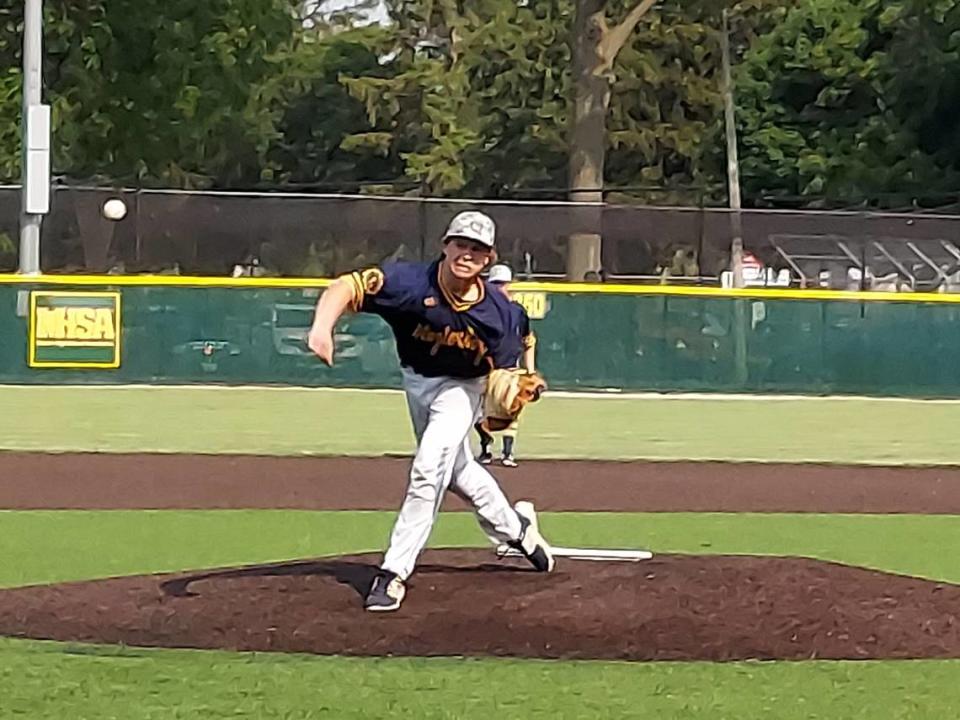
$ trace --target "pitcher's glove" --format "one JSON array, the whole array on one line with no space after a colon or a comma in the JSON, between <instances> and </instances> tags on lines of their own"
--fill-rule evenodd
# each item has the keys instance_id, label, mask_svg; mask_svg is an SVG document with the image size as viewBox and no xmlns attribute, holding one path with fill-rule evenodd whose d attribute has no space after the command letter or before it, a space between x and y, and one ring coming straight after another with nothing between
<instances>
[{"instance_id":1,"label":"pitcher's glove","mask_svg":"<svg viewBox=\"0 0 960 720\"><path fill-rule=\"evenodd\" d=\"M494 369L488 376L483 405L483 419L481 424L487 431L494 432L505 429L517 419L523 409L528 403L537 401L547 386L545 381L541 375L521 369Z\"/></svg>"}]
</instances>

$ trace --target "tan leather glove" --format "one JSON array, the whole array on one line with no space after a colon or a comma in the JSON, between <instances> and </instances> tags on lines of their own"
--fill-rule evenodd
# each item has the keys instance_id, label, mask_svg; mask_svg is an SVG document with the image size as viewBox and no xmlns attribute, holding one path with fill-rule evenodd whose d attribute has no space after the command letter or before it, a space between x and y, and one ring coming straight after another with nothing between
<instances>
[{"instance_id":1,"label":"tan leather glove","mask_svg":"<svg viewBox=\"0 0 960 720\"><path fill-rule=\"evenodd\" d=\"M482 426L487 430L493 432L504 429L514 422L528 403L537 401L548 385L540 374L520 369L495 369L489 374L484 398Z\"/></svg>"}]
</instances>

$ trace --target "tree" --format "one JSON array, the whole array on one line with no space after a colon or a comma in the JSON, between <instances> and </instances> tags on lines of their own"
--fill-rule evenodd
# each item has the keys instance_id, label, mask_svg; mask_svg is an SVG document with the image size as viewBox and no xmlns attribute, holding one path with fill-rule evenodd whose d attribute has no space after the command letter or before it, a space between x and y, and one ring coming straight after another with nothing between
<instances>
[{"instance_id":1,"label":"tree","mask_svg":"<svg viewBox=\"0 0 960 720\"><path fill-rule=\"evenodd\" d=\"M695 183L704 179L700 161L704 139L710 136L720 107L718 79L719 57L715 30L721 4L704 0L668 7L672 18L664 20L661 12L651 13L658 0L632 0L624 7L611 0L577 0L572 35L574 85L571 118L568 179L570 200L594 204L592 221L584 231L570 235L567 258L567 276L575 281L601 269L601 209L607 177L606 168L609 145L637 150L639 155L624 174L635 181L668 186L673 175ZM635 99L618 97L617 128L608 133L614 89L620 74L629 76L628 92L634 93ZM634 32L644 20L649 20L649 30Z\"/></svg>"},{"instance_id":2,"label":"tree","mask_svg":"<svg viewBox=\"0 0 960 720\"><path fill-rule=\"evenodd\" d=\"M356 141L371 131L364 105L348 93L344 83L355 77L378 78L384 76L386 70L380 65L378 50L389 33L377 26L330 33L305 32L290 55L288 65L267 85L283 112L277 123L277 136L267 153L267 161L275 180L288 183L348 185L355 182L392 180L402 175L403 167L396 157L391 157L375 142L367 143Z\"/></svg>"},{"instance_id":3,"label":"tree","mask_svg":"<svg viewBox=\"0 0 960 720\"><path fill-rule=\"evenodd\" d=\"M943 191L957 191L960 174L960 137L955 120L960 100L960 5L951 1L809 0L768 9L760 32L745 51L737 73L737 97L741 112L742 170L746 197L760 203L767 197L824 198L827 203L886 205L908 204L916 197Z\"/></svg>"},{"instance_id":4,"label":"tree","mask_svg":"<svg viewBox=\"0 0 960 720\"><path fill-rule=\"evenodd\" d=\"M574 87L573 110L571 118L571 134L569 179L571 200L585 202L602 202L606 148L606 122L610 104L611 88L616 79L614 67L617 58L636 26L658 0L641 0L631 7L624 18L612 27L608 26L606 15L608 0L575 0L575 18L572 34Z\"/></svg>"},{"instance_id":5,"label":"tree","mask_svg":"<svg viewBox=\"0 0 960 720\"><path fill-rule=\"evenodd\" d=\"M708 199L721 199L723 191L723 171L715 166L711 152L721 129L722 98L720 90L719 6L708 0L686 0L680 4L658 6L644 17L619 53L614 68L615 75L606 122L607 149L604 165L605 182L611 187L641 185L652 189L633 193L642 201L663 204L667 202L689 203L692 199L691 190Z\"/></svg>"},{"instance_id":6,"label":"tree","mask_svg":"<svg viewBox=\"0 0 960 720\"><path fill-rule=\"evenodd\" d=\"M557 30L562 20L553 1L521 5L509 0L480 0L460 8L453 0L402 2L390 2L392 46L383 48L385 72L369 77L343 78L352 95L365 103L371 128L346 139L350 148L373 148L400 161L406 176L432 193L462 192L495 197L503 186L521 186L538 182L557 183L565 145L562 134L556 131L556 116L563 111L566 51Z\"/></svg>"},{"instance_id":7,"label":"tree","mask_svg":"<svg viewBox=\"0 0 960 720\"><path fill-rule=\"evenodd\" d=\"M20 107L22 100L20 73L9 70L4 74L0 76L0 182L12 180L19 177L20 171Z\"/></svg>"},{"instance_id":8,"label":"tree","mask_svg":"<svg viewBox=\"0 0 960 720\"><path fill-rule=\"evenodd\" d=\"M348 141L355 146L374 146L400 160L406 175L436 193L451 192L496 197L506 190L552 188L556 195L564 195L568 180L573 83L572 50L574 4L569 0L541 0L519 4L514 0L484 0L463 5L447 0L390 3L394 46L383 53L385 74L347 79L349 91L366 104L372 128ZM658 12L649 16L649 23L631 35L619 52L614 70L618 82L611 86L612 74L605 78L609 112L600 115L599 151L608 160L609 180L620 185L646 184L666 188L704 182L705 163L712 161L701 142L711 134L720 102L715 73L718 55L708 18L713 4L697 0L672 8L670 20L662 22Z\"/></svg>"},{"instance_id":9,"label":"tree","mask_svg":"<svg viewBox=\"0 0 960 720\"><path fill-rule=\"evenodd\" d=\"M265 88L266 80L281 73L298 26L297 3L291 0L153 0L48 0L45 4L45 95L54 112L54 171L77 176L180 187L245 185L259 178L270 142L276 137L279 112ZM9 86L19 86L20 40L23 3L17 3L0 25L0 56L12 70L0 84L0 135L7 136L12 118L19 116L19 94L14 98ZM0 170L8 180L19 174L18 143L10 145L0 164Z\"/></svg>"}]
</instances>

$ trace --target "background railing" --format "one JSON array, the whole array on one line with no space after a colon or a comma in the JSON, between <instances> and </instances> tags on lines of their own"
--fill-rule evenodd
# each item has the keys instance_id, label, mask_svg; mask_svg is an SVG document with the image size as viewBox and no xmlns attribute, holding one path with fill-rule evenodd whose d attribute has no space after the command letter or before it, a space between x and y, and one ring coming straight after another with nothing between
<instances>
[{"instance_id":1,"label":"background railing","mask_svg":"<svg viewBox=\"0 0 960 720\"><path fill-rule=\"evenodd\" d=\"M572 233L594 231L597 221L603 236L603 279L636 282L720 284L729 266L730 211L718 208L652 207L608 203L601 208L555 201L477 201L428 198L296 193L232 193L141 190L117 191L93 188L57 187L43 230L42 269L49 273L174 273L224 276L238 273L289 276L330 276L352 268L393 258L422 259L434 255L441 232L452 215L466 208L482 208L498 222L500 254L523 278L560 278L564 274L567 237ZM742 217L750 283L773 282L795 286L906 291L952 291L960 289L960 216L945 214L791 210L745 210ZM16 267L19 190L15 187L0 188L0 271ZM119 223L104 219L99 209L107 198L122 195L130 211Z\"/></svg>"}]
</instances>

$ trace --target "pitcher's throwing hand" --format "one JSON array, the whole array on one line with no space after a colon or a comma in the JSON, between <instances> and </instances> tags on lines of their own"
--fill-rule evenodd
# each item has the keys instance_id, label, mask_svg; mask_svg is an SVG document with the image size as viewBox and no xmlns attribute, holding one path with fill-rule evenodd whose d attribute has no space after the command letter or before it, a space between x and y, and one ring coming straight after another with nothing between
<instances>
[{"instance_id":1,"label":"pitcher's throwing hand","mask_svg":"<svg viewBox=\"0 0 960 720\"><path fill-rule=\"evenodd\" d=\"M313 352L328 366L333 366L334 350L334 344L332 332L322 327L313 327L309 333L307 341L309 349Z\"/></svg>"}]
</instances>

